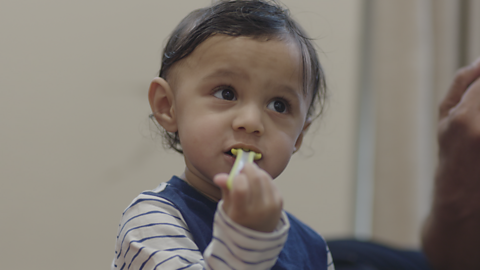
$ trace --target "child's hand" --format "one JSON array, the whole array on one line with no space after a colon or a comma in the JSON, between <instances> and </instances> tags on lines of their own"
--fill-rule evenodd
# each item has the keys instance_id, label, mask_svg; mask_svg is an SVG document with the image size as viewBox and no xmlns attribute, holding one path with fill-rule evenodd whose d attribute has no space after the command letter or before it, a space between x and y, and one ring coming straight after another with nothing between
<instances>
[{"instance_id":1,"label":"child's hand","mask_svg":"<svg viewBox=\"0 0 480 270\"><path fill-rule=\"evenodd\" d=\"M245 165L241 172L234 178L233 185L230 191L226 185L228 174L219 174L214 177L214 182L222 189L223 209L230 218L237 223L243 226L257 231L266 232L271 232L275 230L280 219L283 206L283 200L278 188L274 185L271 176L252 162Z\"/></svg>"}]
</instances>

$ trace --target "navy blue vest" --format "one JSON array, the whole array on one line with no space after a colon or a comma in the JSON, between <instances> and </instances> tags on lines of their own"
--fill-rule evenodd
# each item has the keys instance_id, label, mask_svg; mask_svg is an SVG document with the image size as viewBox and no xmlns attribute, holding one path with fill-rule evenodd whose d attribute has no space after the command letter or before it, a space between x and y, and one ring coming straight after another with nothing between
<instances>
[{"instance_id":1,"label":"navy blue vest","mask_svg":"<svg viewBox=\"0 0 480 270\"><path fill-rule=\"evenodd\" d=\"M212 239L213 223L214 216L217 207L217 203L211 201L191 187L184 181L174 176L168 183L169 185L162 191L158 193L152 192L143 192L146 194L164 198L172 202L180 211L187 224L197 246L202 254ZM327 253L326 244L322 237L306 225L297 219L292 214L287 213L290 224L289 234L285 245L279 256L277 261L272 269L277 270L290 269L288 270L299 269L306 270L310 269L318 270L327 269Z\"/></svg>"}]
</instances>

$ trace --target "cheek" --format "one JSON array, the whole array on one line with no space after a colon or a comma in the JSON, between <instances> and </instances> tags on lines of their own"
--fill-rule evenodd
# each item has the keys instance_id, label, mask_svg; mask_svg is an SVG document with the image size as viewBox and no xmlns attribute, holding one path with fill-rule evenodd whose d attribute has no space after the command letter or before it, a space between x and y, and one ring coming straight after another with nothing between
<instances>
[{"instance_id":1,"label":"cheek","mask_svg":"<svg viewBox=\"0 0 480 270\"><path fill-rule=\"evenodd\" d=\"M271 146L270 157L268 161L265 165L264 169L274 178L281 174L288 164L292 155L293 151L293 146L295 142L290 136L283 134L286 136L279 136L274 142L272 139Z\"/></svg>"},{"instance_id":2,"label":"cheek","mask_svg":"<svg viewBox=\"0 0 480 270\"><path fill-rule=\"evenodd\" d=\"M277 178L284 170L288 164L290 159L291 155L284 155L280 157L279 155L274 164L268 164L265 169L270 175L273 179Z\"/></svg>"},{"instance_id":3,"label":"cheek","mask_svg":"<svg viewBox=\"0 0 480 270\"><path fill-rule=\"evenodd\" d=\"M222 127L222 121L210 114L200 114L191 111L183 115L179 115L179 123L178 130L182 147L187 154L202 155L202 152L207 151L216 145L218 145L218 140L221 135L225 133L225 131ZM182 117L187 116L189 117Z\"/></svg>"},{"instance_id":4,"label":"cheek","mask_svg":"<svg viewBox=\"0 0 480 270\"><path fill-rule=\"evenodd\" d=\"M193 144L194 145L201 146L205 144L209 144L211 140L215 138L215 133L219 131L215 129L214 120L208 121L207 119L201 118L188 119L184 119L187 121L182 121L182 125L179 125L178 131L182 145L185 146Z\"/></svg>"}]
</instances>

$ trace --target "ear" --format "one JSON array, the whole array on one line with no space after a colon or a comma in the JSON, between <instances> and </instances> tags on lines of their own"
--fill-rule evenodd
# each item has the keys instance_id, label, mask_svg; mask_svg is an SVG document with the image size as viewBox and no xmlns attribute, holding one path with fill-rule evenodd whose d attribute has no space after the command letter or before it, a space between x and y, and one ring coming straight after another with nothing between
<instances>
[{"instance_id":1,"label":"ear","mask_svg":"<svg viewBox=\"0 0 480 270\"><path fill-rule=\"evenodd\" d=\"M149 101L153 115L158 123L168 132L177 132L177 127L176 118L174 104L174 96L172 91L168 83L165 79L158 77L153 79L150 85L148 96Z\"/></svg>"},{"instance_id":2,"label":"ear","mask_svg":"<svg viewBox=\"0 0 480 270\"><path fill-rule=\"evenodd\" d=\"M293 152L294 153L298 151L302 144L304 135L310 126L312 122L312 120L311 118L307 118L307 120L306 120L303 128L295 143L294 147Z\"/></svg>"}]
</instances>

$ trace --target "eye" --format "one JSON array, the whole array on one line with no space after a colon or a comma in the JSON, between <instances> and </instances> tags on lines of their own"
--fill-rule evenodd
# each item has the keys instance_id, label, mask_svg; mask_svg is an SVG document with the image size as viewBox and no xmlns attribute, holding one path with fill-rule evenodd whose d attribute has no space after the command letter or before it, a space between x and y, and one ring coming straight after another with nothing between
<instances>
[{"instance_id":1,"label":"eye","mask_svg":"<svg viewBox=\"0 0 480 270\"><path fill-rule=\"evenodd\" d=\"M285 113L287 112L288 104L286 101L280 100L272 100L267 106L267 108L275 111L281 113Z\"/></svg>"},{"instance_id":2,"label":"eye","mask_svg":"<svg viewBox=\"0 0 480 270\"><path fill-rule=\"evenodd\" d=\"M227 88L222 88L216 91L215 91L213 95L218 98L220 99L229 100L231 101L236 100L235 92L233 89Z\"/></svg>"}]
</instances>

